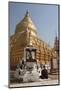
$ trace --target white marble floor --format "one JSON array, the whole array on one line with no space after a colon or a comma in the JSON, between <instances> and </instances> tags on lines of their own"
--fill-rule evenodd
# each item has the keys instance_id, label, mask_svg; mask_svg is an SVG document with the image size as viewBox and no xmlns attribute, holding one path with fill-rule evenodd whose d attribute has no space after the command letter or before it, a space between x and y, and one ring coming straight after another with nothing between
<instances>
[{"instance_id":1,"label":"white marble floor","mask_svg":"<svg viewBox=\"0 0 61 90\"><path fill-rule=\"evenodd\" d=\"M55 80L47 79L49 80L43 79L45 80L40 79L38 82L34 82L24 83L15 84L11 84L10 87L19 87L32 86L36 86L49 85L57 85L58 84L58 80L57 79Z\"/></svg>"}]
</instances>

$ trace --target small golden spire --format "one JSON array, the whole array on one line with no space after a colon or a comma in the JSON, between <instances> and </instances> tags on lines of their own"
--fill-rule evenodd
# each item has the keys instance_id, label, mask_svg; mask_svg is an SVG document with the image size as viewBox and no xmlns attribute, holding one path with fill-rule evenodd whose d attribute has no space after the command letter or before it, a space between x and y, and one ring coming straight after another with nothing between
<instances>
[{"instance_id":1,"label":"small golden spire","mask_svg":"<svg viewBox=\"0 0 61 90\"><path fill-rule=\"evenodd\" d=\"M29 11L27 9L25 16L28 17L29 15Z\"/></svg>"}]
</instances>

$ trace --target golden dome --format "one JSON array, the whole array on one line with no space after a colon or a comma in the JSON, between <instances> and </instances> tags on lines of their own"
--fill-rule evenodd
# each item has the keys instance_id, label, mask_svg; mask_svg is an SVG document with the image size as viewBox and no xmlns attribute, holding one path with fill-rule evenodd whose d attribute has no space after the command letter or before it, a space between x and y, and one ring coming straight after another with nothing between
<instances>
[{"instance_id":1,"label":"golden dome","mask_svg":"<svg viewBox=\"0 0 61 90\"><path fill-rule=\"evenodd\" d=\"M30 30L34 30L32 31L36 32L36 28L33 23L28 11L27 11L24 18L23 18L21 22L20 21L18 25L17 23L16 30L15 32L17 32L15 33L20 32L27 29Z\"/></svg>"}]
</instances>

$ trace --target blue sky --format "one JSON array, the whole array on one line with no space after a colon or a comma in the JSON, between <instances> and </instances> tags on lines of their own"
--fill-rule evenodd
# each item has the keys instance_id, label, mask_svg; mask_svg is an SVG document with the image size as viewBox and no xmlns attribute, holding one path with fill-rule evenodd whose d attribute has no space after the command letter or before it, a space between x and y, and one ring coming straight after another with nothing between
<instances>
[{"instance_id":1,"label":"blue sky","mask_svg":"<svg viewBox=\"0 0 61 90\"><path fill-rule=\"evenodd\" d=\"M46 42L51 46L53 46L54 42L55 36L58 35L58 6L56 5L47 5L37 4L33 4L19 3L15 3L11 2L10 4L9 2L9 21L10 35L11 35L15 33L16 25L17 24L22 20L25 15L26 11L28 10L30 12L32 20L35 25L37 29L37 31L39 38Z\"/></svg>"}]
</instances>

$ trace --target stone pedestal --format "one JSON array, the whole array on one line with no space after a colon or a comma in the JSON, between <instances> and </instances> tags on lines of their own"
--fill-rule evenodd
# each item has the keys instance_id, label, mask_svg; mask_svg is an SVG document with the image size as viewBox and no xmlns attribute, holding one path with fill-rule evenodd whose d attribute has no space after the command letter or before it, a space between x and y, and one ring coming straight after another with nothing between
<instances>
[{"instance_id":1,"label":"stone pedestal","mask_svg":"<svg viewBox=\"0 0 61 90\"><path fill-rule=\"evenodd\" d=\"M27 70L25 74L24 73L23 81L25 82L38 81L39 79L39 74L37 70L36 64L32 62L33 63L27 63L27 67L28 66L27 68L29 68L30 67L31 68L32 66L32 70L27 69Z\"/></svg>"},{"instance_id":2,"label":"stone pedestal","mask_svg":"<svg viewBox=\"0 0 61 90\"><path fill-rule=\"evenodd\" d=\"M29 82L38 81L39 80L38 73L34 71L32 72L27 71L23 78L23 82Z\"/></svg>"}]
</instances>

